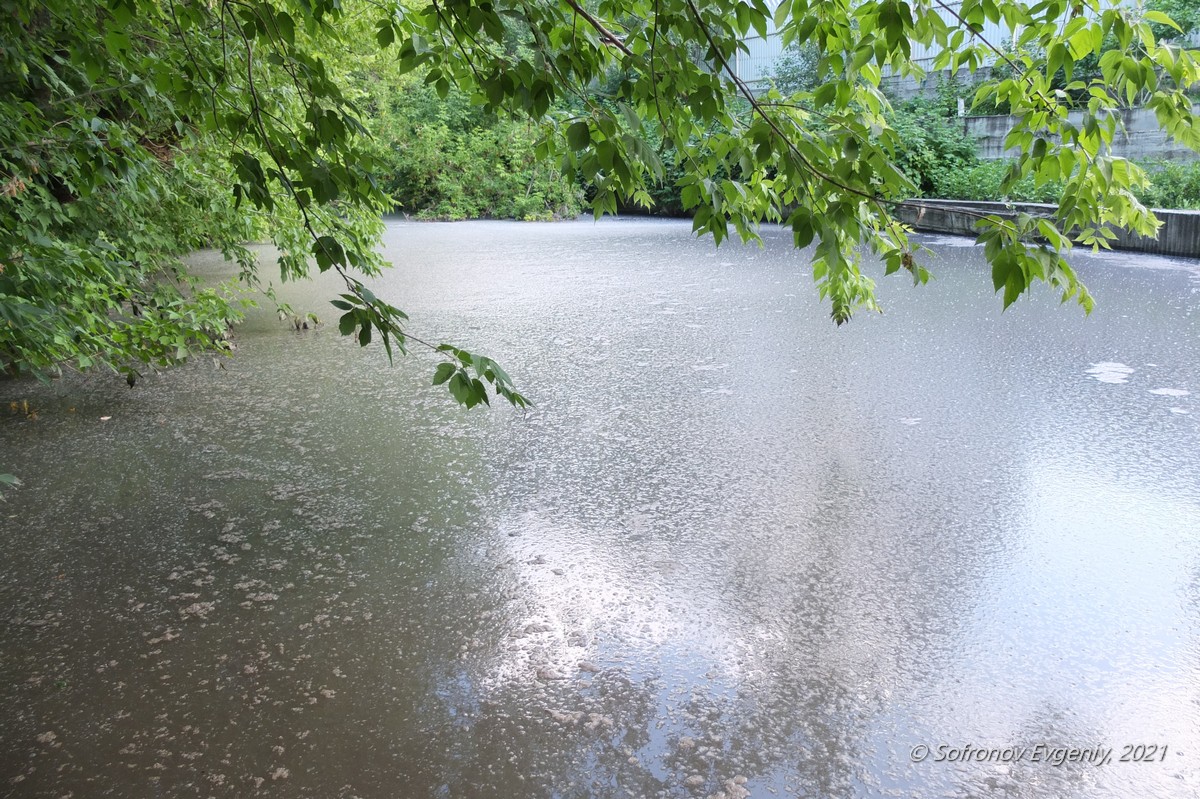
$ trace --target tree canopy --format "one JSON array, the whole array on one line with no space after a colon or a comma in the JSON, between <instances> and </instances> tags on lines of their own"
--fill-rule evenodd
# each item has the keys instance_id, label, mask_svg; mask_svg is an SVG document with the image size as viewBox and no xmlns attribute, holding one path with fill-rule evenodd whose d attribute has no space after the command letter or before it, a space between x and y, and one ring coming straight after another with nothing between
<instances>
[{"instance_id":1,"label":"tree canopy","mask_svg":"<svg viewBox=\"0 0 1200 799\"><path fill-rule=\"evenodd\" d=\"M784 0L773 8L761 0L498 0L0 0L0 366L12 372L50 373L63 366L111 365L135 379L138 369L179 362L198 350L227 347L227 330L246 300L238 287L203 287L190 280L178 257L199 246L218 246L239 263L247 286L257 286L264 273L241 242L267 237L277 246L283 279L334 269L346 285L334 300L342 333L402 351L413 343L434 348L445 358L433 377L468 407L498 396L525 403L497 363L452 345L427 344L412 334L402 311L372 293L363 281L383 266L375 248L383 214L392 204L381 184L371 125L379 105L371 87L410 72L444 99L454 88L485 112L538 124L537 156L589 184L596 215L651 201L651 192L665 177L675 181L697 232L754 240L761 221L779 221L792 230L797 248L812 245L812 275L837 324L876 304L870 265L880 261L883 273L908 272L918 284L930 277L897 211L913 201L914 185L896 158L899 143L880 84L885 74L920 77L926 68L912 57L917 44L934 50L930 69L961 73L998 61L1007 68L978 88L976 101L1006 103L1018 120L1007 141L1021 152L1006 180L1061 184L1057 212L1044 218L980 215L979 236L1005 307L1039 280L1088 309L1093 300L1064 257L1073 244L1105 247L1117 226L1152 235L1158 222L1130 191L1144 181L1142 170L1107 151L1121 121L1114 110L1138 98L1173 138L1200 151L1200 126L1188 92L1200 79L1199 53L1155 37L1155 26L1175 27L1163 12L1090 0L962 0ZM786 44L806 43L813 54L813 77L787 96L774 89L756 95L732 69L746 35L775 29ZM1074 80L1073 63L1098 56L1100 77ZM1004 44L981 35L987 20L1008 30ZM1084 96L1082 122L1067 116Z\"/></svg>"}]
</instances>

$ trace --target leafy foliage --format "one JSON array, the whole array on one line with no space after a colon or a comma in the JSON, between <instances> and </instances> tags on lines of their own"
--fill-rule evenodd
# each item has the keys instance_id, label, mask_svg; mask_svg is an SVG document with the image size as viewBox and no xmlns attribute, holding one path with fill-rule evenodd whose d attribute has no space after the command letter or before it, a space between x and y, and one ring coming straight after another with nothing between
<instances>
[{"instance_id":1,"label":"leafy foliage","mask_svg":"<svg viewBox=\"0 0 1200 799\"><path fill-rule=\"evenodd\" d=\"M364 345L380 340L389 357L408 343L402 312L373 295L359 277L374 275L382 265L375 246L389 198L377 183L378 162L358 105L362 92L348 83L350 57L374 24L377 8L363 4L347 12L337 0L222 0L210 4L185 0L109 0L102 2L4 0L0 25L5 76L0 88L0 365L10 371L49 374L69 363L82 368L104 363L126 372L132 384L139 367L176 364L201 348L227 349L226 332L242 308L232 288L201 288L185 274L176 256L204 244L220 247L240 264L245 282L258 285L258 266L240 243L256 234L269 236L280 252L278 264L283 279L303 277L311 267L340 274L348 291L336 302L353 306L339 327Z\"/></svg>"},{"instance_id":2,"label":"leafy foliage","mask_svg":"<svg viewBox=\"0 0 1200 799\"><path fill-rule=\"evenodd\" d=\"M252 218L235 214L229 192L204 166L208 142L197 141L186 153L177 147L189 132L171 121L171 102L139 65L155 58L145 27L131 17L103 33L86 14L77 14L68 6L7 4L0 25L5 46L0 51L4 79L0 86L0 350L0 370L44 373L67 361L83 369L100 363L120 364L132 379L138 367L174 364L198 348L225 348L228 324L239 317L240 308L229 291L197 288L173 256L219 239L244 262L245 252L233 244L251 233Z\"/></svg>"},{"instance_id":3,"label":"leafy foliage","mask_svg":"<svg viewBox=\"0 0 1200 799\"><path fill-rule=\"evenodd\" d=\"M872 280L860 269L863 247L884 260L886 274L904 269L919 281L924 277L905 230L891 214L918 189L896 162L904 139L888 120L889 105L879 88L884 67L910 76L922 72L909 58L914 41L935 48L934 68L975 71L997 57L1008 62L1012 76L984 85L978 96L1008 104L1021 119L1007 143L1024 151L1012 180L1033 174L1040 183L1062 181L1058 216L1033 226L982 217L980 240L996 269L1006 306L1037 280L1045 280L1087 308L1093 301L1063 257L1073 242L1105 247L1115 224L1153 233L1157 222L1130 191L1142 178L1139 168L1104 153L1118 122L1110 112L1122 97L1145 94L1168 132L1191 147L1200 147L1200 129L1183 89L1197 80L1196 54L1158 43L1135 11L1085 3L1074 11L1062 3L966 2L953 26L937 13L941 4L882 2L784 2L773 12L787 45L813 41L818 47L821 84L786 97L776 90L756 99L729 70L742 34L765 30L770 10L761 2L646 1L599 5L596 15L574 2L532 7L439 4L404 15L399 23L402 62L471 89L484 107L515 108L537 117L548 112L561 92L584 96L611 65L624 75L611 104L589 103L587 112L562 120L562 135L547 143L546 151L596 187L595 212L613 211L620 201L646 200L645 187L664 171L661 157L638 134L646 120L657 120L665 142L679 151L687 167L679 183L684 206L693 212L695 228L721 241L730 231L752 240L759 219L780 219L792 228L799 247L816 241L812 266L820 293L830 301L835 322L845 322L857 308L876 308ZM1069 88L1086 90L1090 98L1082 125L1064 118L1070 97L1050 86L1052 77L1071 60L1099 52L1110 33L1120 47L1099 57L1103 78ZM1004 23L1021 52L1047 55L1011 57L971 32L987 20ZM530 30L528 57L501 49L509 19Z\"/></svg>"},{"instance_id":4,"label":"leafy foliage","mask_svg":"<svg viewBox=\"0 0 1200 799\"><path fill-rule=\"evenodd\" d=\"M785 49L776 60L771 71L771 80L778 91L785 95L801 91L810 91L821 83L820 66L820 52L818 47L811 42L795 43Z\"/></svg>"},{"instance_id":5,"label":"leafy foliage","mask_svg":"<svg viewBox=\"0 0 1200 799\"><path fill-rule=\"evenodd\" d=\"M1187 209L1200 210L1200 161L1181 162L1157 161L1144 164L1149 183L1139 194L1139 198L1149 207L1169 209Z\"/></svg>"},{"instance_id":6,"label":"leafy foliage","mask_svg":"<svg viewBox=\"0 0 1200 799\"><path fill-rule=\"evenodd\" d=\"M459 402L469 408L481 403L489 404L488 393L485 383L493 386L495 393L518 407L526 407L529 403L524 397L512 390L511 379L498 363L488 358L470 353L450 345L440 345L438 350L453 356L454 360L439 365L433 380L434 385L447 384L450 392Z\"/></svg>"},{"instance_id":7,"label":"leafy foliage","mask_svg":"<svg viewBox=\"0 0 1200 799\"><path fill-rule=\"evenodd\" d=\"M1014 165L1012 161L995 160L966 165L959 169L937 174L933 195L949 199L1051 203L1056 201L1062 192L1062 185L1058 183L1037 184L1031 175L1014 182L1004 185ZM1179 162L1161 161L1145 161L1138 164L1145 172L1146 182L1134 188L1134 196L1147 207L1167 209L1200 209L1200 161Z\"/></svg>"},{"instance_id":8,"label":"leafy foliage","mask_svg":"<svg viewBox=\"0 0 1200 799\"><path fill-rule=\"evenodd\" d=\"M1146 10L1151 13L1147 15L1154 36L1160 40L1170 40L1181 39L1200 29L1200 0L1147 0ZM1165 20L1161 16L1169 18Z\"/></svg>"},{"instance_id":9,"label":"leafy foliage","mask_svg":"<svg viewBox=\"0 0 1200 799\"><path fill-rule=\"evenodd\" d=\"M378 340L389 354L414 342L401 311L372 294L362 281L383 266L376 252L381 213L394 204L379 176L403 173L370 138L370 78L387 57L444 102L460 90L481 118L512 121L512 130L544 130L534 154L591 186L595 214L652 202L650 191L670 175L699 233L754 240L761 220L782 220L800 248L813 244L812 275L839 325L860 309L875 309L874 281L863 269L866 252L920 282L929 277L895 212L920 190L927 167L948 156L932 144L906 150L912 132L879 89L884 71L919 78L925 73L911 57L915 43L934 49L933 69L974 73L997 59L1005 69L978 89L977 100L1008 106L1020 119L1005 143L1023 153L1000 186L1004 192L1024 179L1061 187L1053 220L980 218L980 239L1006 306L1039 280L1088 308L1093 300L1064 259L1072 244L1106 247L1115 226L1152 234L1158 223L1133 192L1145 181L1141 168L1106 153L1118 126L1117 107L1141 97L1173 139L1200 150L1200 126L1186 92L1200 77L1199 54L1156 39L1152 24L1168 24L1164 15L1090 1L965 0L947 21L941 0L784 0L773 10L762 0L609 0L585 7L577 1L339 0L2 0L0 95L0 356L9 370L47 372L64 365L174 363L201 347L220 347L238 304L229 292L192 286L173 258L187 248L209 242L238 259L249 282L259 270L237 243L260 231L275 242L284 279L332 269L344 280L339 329L365 345ZM730 69L750 30L764 36L773 15L786 44L815 46L815 83L755 97ZM481 387L521 405L503 371L458 349L429 344L454 370L436 373L459 402L479 405ZM977 34L986 19L1006 28L1015 56ZM1080 78L1072 65L1096 57L1099 76ZM462 153L468 161L498 153L498 141ZM1083 99L1081 124L1064 113Z\"/></svg>"},{"instance_id":10,"label":"leafy foliage","mask_svg":"<svg viewBox=\"0 0 1200 799\"><path fill-rule=\"evenodd\" d=\"M898 141L895 151L895 162L914 185L919 196L940 196L935 188L938 181L945 176L955 174L976 161L975 141L965 133L961 120L944 112L939 104L920 98L896 107L886 117L897 135Z\"/></svg>"},{"instance_id":11,"label":"leafy foliage","mask_svg":"<svg viewBox=\"0 0 1200 799\"><path fill-rule=\"evenodd\" d=\"M1005 160L988 160L966 165L958 169L939 173L934 178L933 196L941 198L980 201L1003 201L1051 203L1057 201L1063 187L1057 183L1036 184L1033 176L1024 176L1019 181L1005 183L1013 168L1013 163Z\"/></svg>"},{"instance_id":12,"label":"leafy foliage","mask_svg":"<svg viewBox=\"0 0 1200 799\"><path fill-rule=\"evenodd\" d=\"M394 76L385 74L384 79L373 82L366 123L377 145L378 182L400 210L426 218L452 219L475 218L509 218L531 220L578 216L582 208L582 191L553 165L535 158L535 147L543 132L534 122L512 120L473 106L466 95L453 87L444 100L419 76Z\"/></svg>"}]
</instances>

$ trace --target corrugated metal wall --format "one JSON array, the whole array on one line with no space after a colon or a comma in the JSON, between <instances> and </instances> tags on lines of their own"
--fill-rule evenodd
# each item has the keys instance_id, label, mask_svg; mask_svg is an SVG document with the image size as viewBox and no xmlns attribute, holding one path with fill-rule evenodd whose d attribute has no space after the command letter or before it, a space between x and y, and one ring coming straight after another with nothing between
<instances>
[{"instance_id":1,"label":"corrugated metal wall","mask_svg":"<svg viewBox=\"0 0 1200 799\"><path fill-rule=\"evenodd\" d=\"M773 72L775 62L783 52L782 42L777 34L772 34L766 39L756 36L745 40L749 53L737 53L735 70L739 78L750 85L756 87L760 84L764 84Z\"/></svg>"}]
</instances>

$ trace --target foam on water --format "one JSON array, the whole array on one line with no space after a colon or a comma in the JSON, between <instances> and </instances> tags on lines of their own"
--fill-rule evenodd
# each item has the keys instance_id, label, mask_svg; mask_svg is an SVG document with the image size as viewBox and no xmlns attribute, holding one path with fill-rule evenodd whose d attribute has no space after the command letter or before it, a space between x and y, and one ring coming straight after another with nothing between
<instances>
[{"instance_id":1,"label":"foam on water","mask_svg":"<svg viewBox=\"0 0 1200 799\"><path fill-rule=\"evenodd\" d=\"M1092 364L1086 372L1099 382L1114 384L1122 384L1127 383L1130 376L1134 373L1134 369L1122 363L1116 362L1101 362Z\"/></svg>"}]
</instances>

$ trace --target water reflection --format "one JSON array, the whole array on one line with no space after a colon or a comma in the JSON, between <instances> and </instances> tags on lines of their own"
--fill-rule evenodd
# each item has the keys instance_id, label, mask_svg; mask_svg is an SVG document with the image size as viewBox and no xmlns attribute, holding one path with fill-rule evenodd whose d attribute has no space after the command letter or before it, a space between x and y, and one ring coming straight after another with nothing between
<instances>
[{"instance_id":1,"label":"water reflection","mask_svg":"<svg viewBox=\"0 0 1200 799\"><path fill-rule=\"evenodd\" d=\"M1185 796L1197 791L1197 694L1197 565L1200 493L1194 414L1196 265L1132 257L1078 260L1102 306L1086 321L1042 296L999 314L975 250L939 245L938 281L916 293L899 283L882 283L887 313L835 330L810 292L802 258L773 232L763 250L696 243L679 223L393 225L388 238L398 269L379 289L408 309L429 335L468 341L503 361L538 407L461 415L427 385L429 365L408 359L393 370L325 328L296 335L261 314L243 330L239 354L220 371L202 363L148 380L133 391L102 377L0 386L4 401L30 400L39 420L8 413L0 422L6 456L27 483L1 510L4 539L1 762L12 795L540 796ZM1173 749L1166 763L1105 766L910 761L912 746L1119 745L1163 741ZM319 308L329 286L289 287L293 305Z\"/></svg>"}]
</instances>

